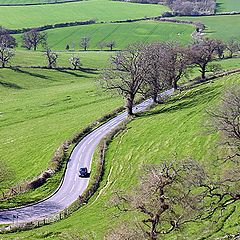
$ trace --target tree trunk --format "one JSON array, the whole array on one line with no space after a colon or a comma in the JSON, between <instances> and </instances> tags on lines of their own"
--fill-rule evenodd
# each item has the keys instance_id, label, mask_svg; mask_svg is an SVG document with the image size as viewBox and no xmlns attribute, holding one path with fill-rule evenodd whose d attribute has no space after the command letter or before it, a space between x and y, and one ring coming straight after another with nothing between
<instances>
[{"instance_id":1,"label":"tree trunk","mask_svg":"<svg viewBox=\"0 0 240 240\"><path fill-rule=\"evenodd\" d=\"M174 91L178 89L177 81L174 80L172 86L173 84Z\"/></svg>"},{"instance_id":2,"label":"tree trunk","mask_svg":"<svg viewBox=\"0 0 240 240\"><path fill-rule=\"evenodd\" d=\"M152 98L154 103L159 103L158 100L158 94L153 94Z\"/></svg>"},{"instance_id":3,"label":"tree trunk","mask_svg":"<svg viewBox=\"0 0 240 240\"><path fill-rule=\"evenodd\" d=\"M34 45L34 51L36 51L37 47L37 45Z\"/></svg>"},{"instance_id":4,"label":"tree trunk","mask_svg":"<svg viewBox=\"0 0 240 240\"><path fill-rule=\"evenodd\" d=\"M126 99L126 107L128 115L131 116L133 115L133 103L134 97L132 96L128 96Z\"/></svg>"},{"instance_id":5,"label":"tree trunk","mask_svg":"<svg viewBox=\"0 0 240 240\"><path fill-rule=\"evenodd\" d=\"M206 74L205 76L206 72L206 65L203 65L201 69L201 79L204 80L206 79Z\"/></svg>"},{"instance_id":6,"label":"tree trunk","mask_svg":"<svg viewBox=\"0 0 240 240\"><path fill-rule=\"evenodd\" d=\"M154 219L151 220L153 220L152 223L150 234L150 239L153 240L157 240L157 227L159 220L159 216L155 216Z\"/></svg>"}]
</instances>

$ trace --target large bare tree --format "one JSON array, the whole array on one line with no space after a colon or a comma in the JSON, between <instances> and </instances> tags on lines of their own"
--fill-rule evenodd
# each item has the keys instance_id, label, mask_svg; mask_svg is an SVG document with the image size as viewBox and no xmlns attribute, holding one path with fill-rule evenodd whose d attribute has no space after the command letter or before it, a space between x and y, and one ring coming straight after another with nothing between
<instances>
[{"instance_id":1,"label":"large bare tree","mask_svg":"<svg viewBox=\"0 0 240 240\"><path fill-rule=\"evenodd\" d=\"M188 67L191 63L190 54L190 49L186 47L184 47L176 43L172 43L170 42L165 44L163 53L161 57L161 69L165 79L165 81L169 81L174 89L176 90L178 87L178 83L180 80L186 73Z\"/></svg>"},{"instance_id":2,"label":"large bare tree","mask_svg":"<svg viewBox=\"0 0 240 240\"><path fill-rule=\"evenodd\" d=\"M235 84L227 89L220 101L219 105L215 108L209 111L212 120L211 125L216 131L220 132L222 139L222 143L227 147L230 152L227 159L232 159L240 156L240 84Z\"/></svg>"},{"instance_id":3,"label":"large bare tree","mask_svg":"<svg viewBox=\"0 0 240 240\"><path fill-rule=\"evenodd\" d=\"M161 165L147 165L142 172L139 186L126 195L119 192L115 193L109 204L116 207L122 213L130 211L133 217L127 225L118 227L109 231L106 237L107 240L119 239L128 240L126 239L153 240L159 239L162 236L171 233L176 230L179 230L190 222L194 222L199 224L207 220L217 222L224 216L224 211L228 209L240 200L240 182L239 169L232 167L221 170L209 175L202 165L192 160L169 163L165 163Z\"/></svg>"},{"instance_id":4,"label":"large bare tree","mask_svg":"<svg viewBox=\"0 0 240 240\"><path fill-rule=\"evenodd\" d=\"M218 48L221 43L222 45L221 41L212 39L202 39L197 43L193 44L191 48L192 49L191 53L192 59L192 63L199 67L200 69L202 81L203 80L206 78L206 72L208 72L208 68L209 64L214 58L214 54Z\"/></svg>"},{"instance_id":5,"label":"large bare tree","mask_svg":"<svg viewBox=\"0 0 240 240\"><path fill-rule=\"evenodd\" d=\"M146 239L155 240L159 237L170 233L175 230L179 229L185 223L197 218L202 211L202 202L203 196L201 191L199 192L192 191L194 187L205 181L206 175L203 168L196 162L191 160L177 163L164 163L161 165L148 165L144 167L140 180L140 185L129 194L120 196L118 192L110 202L122 211L133 211L134 216L139 215L134 219L137 219L137 223L132 219L131 226L134 222L136 227L142 231L142 236L138 233L139 239ZM134 231L129 231L127 227L127 231L111 231L107 238L111 240L114 232L114 235L130 232L132 235ZM135 234L139 231L134 230ZM121 239L130 239L127 237ZM137 238L129 238L133 240Z\"/></svg>"},{"instance_id":6,"label":"large bare tree","mask_svg":"<svg viewBox=\"0 0 240 240\"><path fill-rule=\"evenodd\" d=\"M9 34L7 30L8 29L6 29L1 26L0 27L0 41L1 45L3 45L8 48L13 48L17 46L16 39Z\"/></svg>"},{"instance_id":7,"label":"large bare tree","mask_svg":"<svg viewBox=\"0 0 240 240\"><path fill-rule=\"evenodd\" d=\"M149 64L149 69L148 73L145 78L144 84L141 87L141 93L146 97L151 97L155 103L159 103L160 99L159 94L165 90L165 89L170 88L172 87L171 82L168 81L165 77L163 73L162 66L163 56L165 52L164 43L153 43L155 44L150 44L144 47L144 57Z\"/></svg>"},{"instance_id":8,"label":"large bare tree","mask_svg":"<svg viewBox=\"0 0 240 240\"><path fill-rule=\"evenodd\" d=\"M33 29L29 31L24 33L22 37L23 45L23 47L27 48L29 50L31 49L36 50L38 45L40 45L45 46L46 44L47 38L47 34L45 32L41 32L36 29Z\"/></svg>"},{"instance_id":9,"label":"large bare tree","mask_svg":"<svg viewBox=\"0 0 240 240\"><path fill-rule=\"evenodd\" d=\"M110 68L105 70L100 80L99 81L103 89L117 93L121 95L125 98L126 104L126 108L129 115L133 115L133 107L135 96L139 92L142 85L149 70L149 63L144 56L143 49L143 45L131 45L126 50L119 52L114 56L110 58L111 64Z\"/></svg>"}]
</instances>

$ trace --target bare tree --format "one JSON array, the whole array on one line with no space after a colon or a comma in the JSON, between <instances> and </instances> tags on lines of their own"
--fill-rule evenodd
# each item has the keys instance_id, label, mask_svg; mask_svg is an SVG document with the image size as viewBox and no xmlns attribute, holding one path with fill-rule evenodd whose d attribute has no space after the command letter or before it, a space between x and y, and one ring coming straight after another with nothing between
<instances>
[{"instance_id":1,"label":"bare tree","mask_svg":"<svg viewBox=\"0 0 240 240\"><path fill-rule=\"evenodd\" d=\"M219 45L217 46L216 51L217 54L219 59L223 59L224 57L224 52L226 48L226 45L222 42L219 41Z\"/></svg>"},{"instance_id":2,"label":"bare tree","mask_svg":"<svg viewBox=\"0 0 240 240\"><path fill-rule=\"evenodd\" d=\"M154 43L156 44L151 44L147 45L144 49L144 56L147 62L149 62L149 69L148 73L145 78L144 84L141 87L141 94L143 94L145 98L146 97L151 97L155 103L160 103L160 93L167 89L172 87L170 82L165 77L163 73L162 66L163 56L165 52L164 43Z\"/></svg>"},{"instance_id":3,"label":"bare tree","mask_svg":"<svg viewBox=\"0 0 240 240\"><path fill-rule=\"evenodd\" d=\"M0 60L1 66L2 68L6 67L6 66L15 54L13 49L11 49L7 47L3 44L0 44Z\"/></svg>"},{"instance_id":4,"label":"bare tree","mask_svg":"<svg viewBox=\"0 0 240 240\"><path fill-rule=\"evenodd\" d=\"M161 165L148 165L144 167L143 174L141 177L139 186L130 193L130 194L122 196L117 193L110 203L114 205L121 211L135 211L135 217L137 213L141 213L136 219L138 228L142 230L145 236L145 237L139 239L145 239L156 240L159 236L168 234L175 230L179 229L182 225L192 220L197 218L202 211L202 200L203 196L201 191L197 192L191 191L196 186L205 181L206 175L203 168L199 164L194 161L184 161L186 162L172 163L165 163ZM126 240L130 238L122 238Z\"/></svg>"},{"instance_id":5,"label":"bare tree","mask_svg":"<svg viewBox=\"0 0 240 240\"><path fill-rule=\"evenodd\" d=\"M212 62L213 58L214 58L214 54L220 43L218 40L210 39L204 39L199 42L194 44L192 47L192 63L199 67L200 69L202 81L203 80L206 78L206 72L208 72L208 70L207 68L209 63Z\"/></svg>"},{"instance_id":6,"label":"bare tree","mask_svg":"<svg viewBox=\"0 0 240 240\"><path fill-rule=\"evenodd\" d=\"M112 51L115 46L116 48L116 42L115 41L111 41L107 43L106 42L106 46L110 48L110 51Z\"/></svg>"},{"instance_id":7,"label":"bare tree","mask_svg":"<svg viewBox=\"0 0 240 240\"><path fill-rule=\"evenodd\" d=\"M238 84L232 86L226 91L224 95L221 99L219 106L209 112L212 120L211 123L212 128L219 132L220 132L222 139L222 143L227 146L230 151L230 156L229 154L228 159L232 159L240 156L240 85Z\"/></svg>"},{"instance_id":8,"label":"bare tree","mask_svg":"<svg viewBox=\"0 0 240 240\"><path fill-rule=\"evenodd\" d=\"M138 187L128 194L115 193L109 204L115 206L122 213L131 210L133 218L129 224L130 227L120 227L110 231L107 236L107 239L132 239L146 239L155 240L162 236L179 229L190 222L195 222L199 224L206 220L217 222L224 216L223 212L231 206L240 201L240 177L239 170L232 167L220 172L216 172L214 176L210 176L200 164L193 160L189 160L152 166L147 165L142 172L140 183ZM138 232L142 230L142 235Z\"/></svg>"},{"instance_id":9,"label":"bare tree","mask_svg":"<svg viewBox=\"0 0 240 240\"><path fill-rule=\"evenodd\" d=\"M79 56L75 56L73 55L69 60L70 64L72 65L74 70L77 70L75 69L80 68L81 64L80 57Z\"/></svg>"},{"instance_id":10,"label":"bare tree","mask_svg":"<svg viewBox=\"0 0 240 240\"><path fill-rule=\"evenodd\" d=\"M8 48L13 48L17 46L16 39L9 34L7 30L8 29L6 29L1 26L0 27L0 44L3 45Z\"/></svg>"},{"instance_id":11,"label":"bare tree","mask_svg":"<svg viewBox=\"0 0 240 240\"><path fill-rule=\"evenodd\" d=\"M98 46L102 52L103 49L106 45L106 43L101 41L99 43L98 41Z\"/></svg>"},{"instance_id":12,"label":"bare tree","mask_svg":"<svg viewBox=\"0 0 240 240\"><path fill-rule=\"evenodd\" d=\"M57 53L53 51L48 47L47 47L44 54L45 54L45 55L47 59L48 64L48 68L52 68L56 67L58 57Z\"/></svg>"},{"instance_id":13,"label":"bare tree","mask_svg":"<svg viewBox=\"0 0 240 240\"><path fill-rule=\"evenodd\" d=\"M99 79L102 88L108 91L112 91L121 95L125 98L126 102L126 108L129 115L133 115L133 110L132 112L135 96L139 92L142 85L149 70L149 64L144 57L143 50L143 46L139 45L132 45L122 52L118 52L115 56L111 57L110 62L111 60L111 65L110 69L105 70L101 79Z\"/></svg>"},{"instance_id":14,"label":"bare tree","mask_svg":"<svg viewBox=\"0 0 240 240\"><path fill-rule=\"evenodd\" d=\"M190 52L191 52L189 48L187 47L183 47L178 44L169 42L171 43L166 43L164 47L164 51L161 58L161 66L162 72L164 75L165 81L167 81L171 83L172 87L176 90L178 87L178 83L181 79L187 72L187 68L191 65Z\"/></svg>"},{"instance_id":15,"label":"bare tree","mask_svg":"<svg viewBox=\"0 0 240 240\"><path fill-rule=\"evenodd\" d=\"M46 45L47 35L45 32L40 32L36 29L33 29L29 31L24 33L22 37L23 45L23 47L27 48L29 50L33 48L33 50L36 50L38 45L41 44L42 46Z\"/></svg>"},{"instance_id":16,"label":"bare tree","mask_svg":"<svg viewBox=\"0 0 240 240\"><path fill-rule=\"evenodd\" d=\"M89 46L90 38L88 37L83 37L82 39L81 37L80 44L80 48L81 46L84 50L85 52Z\"/></svg>"},{"instance_id":17,"label":"bare tree","mask_svg":"<svg viewBox=\"0 0 240 240\"><path fill-rule=\"evenodd\" d=\"M236 52L240 51L240 43L237 39L233 38L232 38L226 43L226 47L229 52L229 57L232 58L234 53L238 53Z\"/></svg>"}]
</instances>

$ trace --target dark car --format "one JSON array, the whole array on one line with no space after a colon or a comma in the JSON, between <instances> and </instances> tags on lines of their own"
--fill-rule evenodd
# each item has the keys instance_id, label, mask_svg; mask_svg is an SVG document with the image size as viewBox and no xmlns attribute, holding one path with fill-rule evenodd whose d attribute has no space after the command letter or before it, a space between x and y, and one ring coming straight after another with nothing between
<instances>
[{"instance_id":1,"label":"dark car","mask_svg":"<svg viewBox=\"0 0 240 240\"><path fill-rule=\"evenodd\" d=\"M86 167L82 167L84 168L80 168L79 171L79 177L88 177L88 171Z\"/></svg>"}]
</instances>

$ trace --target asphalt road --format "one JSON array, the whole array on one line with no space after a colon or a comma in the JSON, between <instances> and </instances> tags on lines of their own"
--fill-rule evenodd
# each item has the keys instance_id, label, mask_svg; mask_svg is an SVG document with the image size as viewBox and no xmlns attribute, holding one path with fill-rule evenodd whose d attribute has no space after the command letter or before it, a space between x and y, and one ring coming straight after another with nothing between
<instances>
[{"instance_id":1,"label":"asphalt road","mask_svg":"<svg viewBox=\"0 0 240 240\"><path fill-rule=\"evenodd\" d=\"M70 157L64 177L63 182L61 186L57 192L49 198L41 202L32 205L12 210L4 210L0 211L0 224L6 224L12 223L17 221L18 223L25 222L29 222L34 220L41 219L48 217L57 213L63 210L74 202L84 191L87 187L89 182L89 178L81 178L77 175L80 167L87 167L90 172L92 160L94 152L101 139L109 133L113 129L128 117L126 112L121 114L110 120L89 134L85 137L77 144L72 153ZM151 99L149 99L134 107L134 112L139 112L144 110L153 103ZM169 95L173 92L173 88L163 93L162 95ZM14 216L18 219L12 217Z\"/></svg>"}]
</instances>

